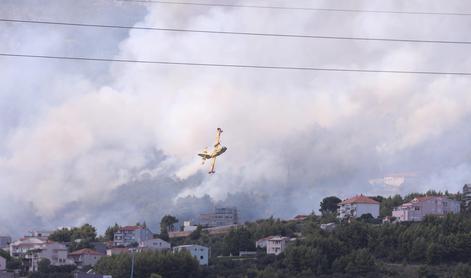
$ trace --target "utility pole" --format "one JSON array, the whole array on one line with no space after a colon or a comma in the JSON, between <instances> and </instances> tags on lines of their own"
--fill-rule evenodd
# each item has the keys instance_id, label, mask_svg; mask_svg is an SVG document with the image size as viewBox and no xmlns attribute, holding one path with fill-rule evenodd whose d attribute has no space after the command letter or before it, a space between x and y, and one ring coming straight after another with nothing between
<instances>
[{"instance_id":1,"label":"utility pole","mask_svg":"<svg viewBox=\"0 0 471 278\"><path fill-rule=\"evenodd\" d=\"M135 254L134 249L131 249L132 257L131 271L130 278L134 278L134 270Z\"/></svg>"}]
</instances>

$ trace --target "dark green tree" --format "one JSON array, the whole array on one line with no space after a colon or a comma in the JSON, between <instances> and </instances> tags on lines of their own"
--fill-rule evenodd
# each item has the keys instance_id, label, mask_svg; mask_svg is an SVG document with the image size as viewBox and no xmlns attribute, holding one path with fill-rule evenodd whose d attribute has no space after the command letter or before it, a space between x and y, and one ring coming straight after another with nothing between
<instances>
[{"instance_id":1,"label":"dark green tree","mask_svg":"<svg viewBox=\"0 0 471 278\"><path fill-rule=\"evenodd\" d=\"M320 204L320 209L318 210L322 213L330 212L331 213L336 213L337 211L337 207L338 205L341 201L342 200L335 196L331 196L323 199Z\"/></svg>"},{"instance_id":2,"label":"dark green tree","mask_svg":"<svg viewBox=\"0 0 471 278\"><path fill-rule=\"evenodd\" d=\"M110 226L106 229L105 234L105 239L109 241L113 241L114 239L114 235L121 227L116 223L115 222L114 226Z\"/></svg>"}]
</instances>

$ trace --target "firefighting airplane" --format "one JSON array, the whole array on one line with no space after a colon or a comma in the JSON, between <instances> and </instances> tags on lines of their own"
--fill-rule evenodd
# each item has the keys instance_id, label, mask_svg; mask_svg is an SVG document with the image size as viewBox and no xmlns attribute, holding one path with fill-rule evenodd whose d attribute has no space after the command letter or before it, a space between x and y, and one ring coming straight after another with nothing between
<instances>
[{"instance_id":1,"label":"firefighting airplane","mask_svg":"<svg viewBox=\"0 0 471 278\"><path fill-rule=\"evenodd\" d=\"M209 154L206 147L202 152L198 154L203 159L202 164L204 164L207 159L212 159L211 162L211 168L209 172L207 173L212 174L216 173L215 172L214 170L215 168L216 157L217 157L223 153L227 150L227 147L221 145L220 143L220 139L221 133L224 131L220 128L217 128L216 139L216 143L215 143L213 151Z\"/></svg>"}]
</instances>

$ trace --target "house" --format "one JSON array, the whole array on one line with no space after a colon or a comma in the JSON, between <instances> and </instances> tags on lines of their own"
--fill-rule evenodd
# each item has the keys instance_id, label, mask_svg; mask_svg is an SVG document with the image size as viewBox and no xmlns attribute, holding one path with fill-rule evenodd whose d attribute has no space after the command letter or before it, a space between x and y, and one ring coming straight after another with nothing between
<instances>
[{"instance_id":1,"label":"house","mask_svg":"<svg viewBox=\"0 0 471 278\"><path fill-rule=\"evenodd\" d=\"M47 239L53 232L54 231L41 230L38 230L34 231L30 231L28 236L27 234L25 237L32 237L36 238Z\"/></svg>"},{"instance_id":2,"label":"house","mask_svg":"<svg viewBox=\"0 0 471 278\"><path fill-rule=\"evenodd\" d=\"M200 223L202 226L209 227L227 226L237 224L239 223L238 215L238 211L236 207L222 207L218 208L215 208L214 212L212 213L200 214Z\"/></svg>"},{"instance_id":3,"label":"house","mask_svg":"<svg viewBox=\"0 0 471 278\"><path fill-rule=\"evenodd\" d=\"M180 245L182 246L177 246L173 248L173 252L175 253L185 251L190 253L193 257L197 259L200 265L208 265L208 259L209 249L206 247L198 245Z\"/></svg>"},{"instance_id":4,"label":"house","mask_svg":"<svg viewBox=\"0 0 471 278\"><path fill-rule=\"evenodd\" d=\"M352 217L357 218L365 214L371 214L375 218L379 217L380 203L366 196L358 195L351 198L347 199L343 201L338 204L338 218L343 219Z\"/></svg>"},{"instance_id":5,"label":"house","mask_svg":"<svg viewBox=\"0 0 471 278\"><path fill-rule=\"evenodd\" d=\"M153 234L148 228L141 226L126 226L120 228L114 235L113 246L122 246L126 247L134 244L138 245L140 242L151 239L153 238Z\"/></svg>"},{"instance_id":6,"label":"house","mask_svg":"<svg viewBox=\"0 0 471 278\"><path fill-rule=\"evenodd\" d=\"M6 270L6 258L2 257L1 255L0 258L0 271L2 271Z\"/></svg>"},{"instance_id":7,"label":"house","mask_svg":"<svg viewBox=\"0 0 471 278\"><path fill-rule=\"evenodd\" d=\"M471 184L465 184L463 187L463 200L464 206L465 208L469 208L471 203Z\"/></svg>"},{"instance_id":8,"label":"house","mask_svg":"<svg viewBox=\"0 0 471 278\"><path fill-rule=\"evenodd\" d=\"M193 225L191 221L184 221L183 230L184 231L188 232L192 232L196 230L197 230L198 226L194 225Z\"/></svg>"},{"instance_id":9,"label":"house","mask_svg":"<svg viewBox=\"0 0 471 278\"><path fill-rule=\"evenodd\" d=\"M25 237L18 240L17 240L10 244L10 255L15 258L20 257L24 257L29 252L33 250L37 250L43 248L47 242L48 241L43 239L32 237Z\"/></svg>"},{"instance_id":10,"label":"house","mask_svg":"<svg viewBox=\"0 0 471 278\"><path fill-rule=\"evenodd\" d=\"M411 201L395 208L392 213L392 216L397 218L400 221L421 221L427 215L436 215L441 216L445 215L449 213L460 213L460 201L451 200L444 196L426 196L424 197L416 197Z\"/></svg>"},{"instance_id":11,"label":"house","mask_svg":"<svg viewBox=\"0 0 471 278\"><path fill-rule=\"evenodd\" d=\"M80 267L81 266L93 266L97 263L100 258L104 256L104 255L92 249L86 248L82 249L69 253L68 257L73 260L76 265Z\"/></svg>"},{"instance_id":12,"label":"house","mask_svg":"<svg viewBox=\"0 0 471 278\"><path fill-rule=\"evenodd\" d=\"M268 240L272 238L274 236L267 236L269 237L262 238L256 241L256 247L259 248L264 248L264 250L267 246L267 244Z\"/></svg>"},{"instance_id":13,"label":"house","mask_svg":"<svg viewBox=\"0 0 471 278\"><path fill-rule=\"evenodd\" d=\"M0 249L3 249L8 247L11 242L11 237L9 236L0 236Z\"/></svg>"},{"instance_id":14,"label":"house","mask_svg":"<svg viewBox=\"0 0 471 278\"><path fill-rule=\"evenodd\" d=\"M41 238L30 237L26 237L18 240L10 244L10 256L22 259L28 262L30 271L36 271L38 266L39 261L43 259L48 259L51 263L51 265L56 265L54 266L73 264L73 262L67 258L68 252L67 247L63 244L56 242L41 239Z\"/></svg>"},{"instance_id":15,"label":"house","mask_svg":"<svg viewBox=\"0 0 471 278\"><path fill-rule=\"evenodd\" d=\"M274 236L267 240L267 243L266 248L267 254L271 254L278 255L284 251L290 239L287 237L278 236Z\"/></svg>"},{"instance_id":16,"label":"house","mask_svg":"<svg viewBox=\"0 0 471 278\"><path fill-rule=\"evenodd\" d=\"M306 220L308 217L308 215L297 215L292 219L295 221L301 221L299 222Z\"/></svg>"},{"instance_id":17,"label":"house","mask_svg":"<svg viewBox=\"0 0 471 278\"><path fill-rule=\"evenodd\" d=\"M140 242L138 247L139 247L140 250L145 250L160 251L172 249L170 243L158 238L154 238L156 239L151 239Z\"/></svg>"}]
</instances>

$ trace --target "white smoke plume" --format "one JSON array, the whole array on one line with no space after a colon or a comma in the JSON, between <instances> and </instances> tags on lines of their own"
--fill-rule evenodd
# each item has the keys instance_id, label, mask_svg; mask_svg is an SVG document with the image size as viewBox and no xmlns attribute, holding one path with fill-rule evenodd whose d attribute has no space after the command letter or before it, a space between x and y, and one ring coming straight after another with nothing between
<instances>
[{"instance_id":1,"label":"white smoke plume","mask_svg":"<svg viewBox=\"0 0 471 278\"><path fill-rule=\"evenodd\" d=\"M162 214L170 213L190 218L219 204L237 205L246 219L271 216L287 217L316 210L322 197L333 194L343 198L353 194L387 194L391 191L367 182L371 177L401 171L421 172L421 179L401 185L400 192L421 191L429 189L456 191L471 178L470 115L471 114L470 77L316 72L35 60L1 57L0 62L0 219L0 233L21 234L30 229L77 225L90 221L102 230L115 222L127 224L146 220L155 230ZM1 52L213 63L328 67L396 70L471 71L471 59L468 45L447 45L278 38L128 30L114 30L0 23ZM177 6L100 1L42 1L42 9L25 0L0 2L0 16L8 18L24 18L78 22L234 31L451 40L471 40L468 17L382 14L336 13ZM297 6L336 7L359 9L451 11L471 11L471 4L461 1L412 1L392 1L296 1ZM207 167L199 164L195 153L214 142L216 127L223 128L222 142L229 149L217 162L216 175L206 176ZM290 1L276 1L280 5L295 5Z\"/></svg>"}]
</instances>

